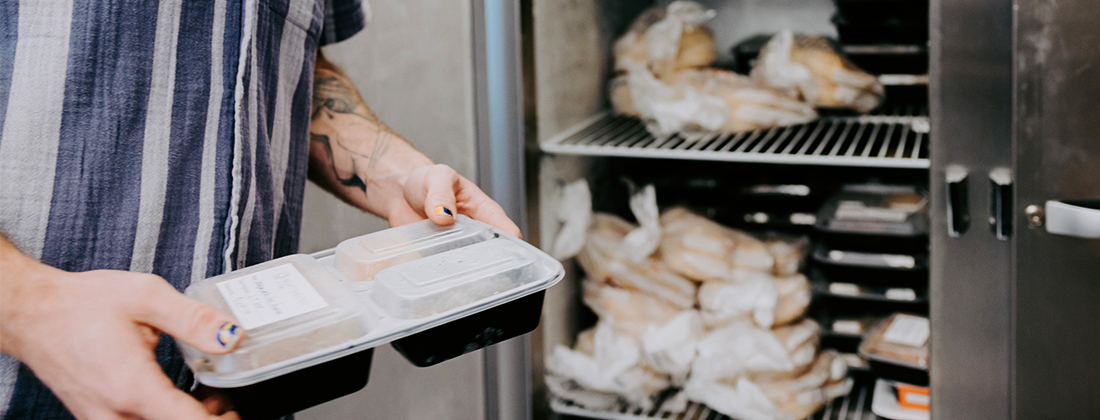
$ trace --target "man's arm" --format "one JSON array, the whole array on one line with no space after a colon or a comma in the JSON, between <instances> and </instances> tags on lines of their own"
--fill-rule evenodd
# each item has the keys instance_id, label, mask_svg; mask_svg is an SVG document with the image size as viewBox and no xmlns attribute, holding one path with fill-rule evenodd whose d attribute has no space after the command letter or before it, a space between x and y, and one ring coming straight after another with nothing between
<instances>
[{"instance_id":1,"label":"man's arm","mask_svg":"<svg viewBox=\"0 0 1100 420\"><path fill-rule=\"evenodd\" d=\"M351 80L318 52L315 68L310 134L309 178L317 184L350 204L385 218L395 226L427 218L444 225L453 223L455 214L461 213L495 226L518 237L520 231L500 207L471 182L444 165L437 165L377 118L364 102Z\"/></svg>"}]
</instances>

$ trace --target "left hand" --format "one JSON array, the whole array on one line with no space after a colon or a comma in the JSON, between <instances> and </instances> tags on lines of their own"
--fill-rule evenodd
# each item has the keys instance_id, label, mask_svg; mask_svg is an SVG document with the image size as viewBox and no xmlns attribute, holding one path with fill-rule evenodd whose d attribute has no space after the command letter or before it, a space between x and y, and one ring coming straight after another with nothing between
<instances>
[{"instance_id":1,"label":"left hand","mask_svg":"<svg viewBox=\"0 0 1100 420\"><path fill-rule=\"evenodd\" d=\"M440 164L418 167L409 173L404 185L404 200L394 200L386 216L391 226L398 226L418 221L427 218L440 225L449 225L454 223L457 214L463 214L488 224L516 237L522 237L519 228L507 215L501 206L494 201L475 185L448 166Z\"/></svg>"}]
</instances>

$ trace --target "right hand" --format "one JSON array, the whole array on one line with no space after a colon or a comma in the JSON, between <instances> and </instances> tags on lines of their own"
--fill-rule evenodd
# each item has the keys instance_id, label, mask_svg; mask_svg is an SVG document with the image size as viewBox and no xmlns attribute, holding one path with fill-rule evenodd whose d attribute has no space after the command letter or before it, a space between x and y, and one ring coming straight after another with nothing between
<instances>
[{"instance_id":1,"label":"right hand","mask_svg":"<svg viewBox=\"0 0 1100 420\"><path fill-rule=\"evenodd\" d=\"M207 305L183 296L159 276L121 271L105 270L76 273L61 271L27 259L17 262L6 258L0 286L0 350L22 361L65 405L77 419L239 419L235 412L221 413L223 404L216 401L199 401L174 386L158 365L153 352L162 331L198 349L211 354L227 353L236 348L244 333L238 326L235 334L218 334L226 323L237 325L231 317Z\"/></svg>"}]
</instances>

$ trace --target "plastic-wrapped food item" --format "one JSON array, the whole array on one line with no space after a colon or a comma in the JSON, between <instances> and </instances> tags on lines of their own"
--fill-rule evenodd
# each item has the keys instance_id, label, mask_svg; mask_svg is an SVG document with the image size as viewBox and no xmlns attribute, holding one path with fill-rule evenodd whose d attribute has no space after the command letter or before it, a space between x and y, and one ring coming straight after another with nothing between
<instances>
[{"instance_id":1,"label":"plastic-wrapped food item","mask_svg":"<svg viewBox=\"0 0 1100 420\"><path fill-rule=\"evenodd\" d=\"M728 228L681 208L675 208L662 213L661 222L665 229L660 248L661 257L673 270L691 279L704 282L711 281L732 281L736 268L752 269L763 272L771 272L774 267L774 258L763 242L745 233Z\"/></svg>"},{"instance_id":2,"label":"plastic-wrapped food item","mask_svg":"<svg viewBox=\"0 0 1100 420\"><path fill-rule=\"evenodd\" d=\"M696 356L697 343L704 333L702 322L697 311L688 310L680 313L667 323L663 325L650 325L643 334L641 340L645 364L655 371L669 375L672 385L677 386L683 384L691 371L692 363Z\"/></svg>"},{"instance_id":3,"label":"plastic-wrapped food item","mask_svg":"<svg viewBox=\"0 0 1100 420\"><path fill-rule=\"evenodd\" d=\"M776 307L774 323L777 325L782 325L793 321L803 316L810 304L812 299L812 293L809 280L803 274L795 274L790 276L778 278L776 283L779 296Z\"/></svg>"},{"instance_id":4,"label":"plastic-wrapped food item","mask_svg":"<svg viewBox=\"0 0 1100 420\"><path fill-rule=\"evenodd\" d=\"M626 289L622 289L586 280L584 284L584 302L604 321L613 320L612 324L618 332L639 340L650 325L665 325L683 310L664 300L646 293Z\"/></svg>"},{"instance_id":5,"label":"plastic-wrapped food item","mask_svg":"<svg viewBox=\"0 0 1100 420\"><path fill-rule=\"evenodd\" d=\"M816 228L824 234L823 243L831 249L880 253L920 255L927 253L928 214L928 198L913 185L872 184L850 184L842 186L842 190L825 202L819 211Z\"/></svg>"},{"instance_id":6,"label":"plastic-wrapped food item","mask_svg":"<svg viewBox=\"0 0 1100 420\"><path fill-rule=\"evenodd\" d=\"M651 133L658 136L679 132L695 134L707 134L719 132L740 132L806 123L818 117L811 106L778 90L767 87L745 76L719 69L688 69L677 71L659 80L645 70L628 74L626 81L627 91L622 90L621 81L612 85L613 104L620 113L640 116ZM629 102L625 96L629 92Z\"/></svg>"},{"instance_id":7,"label":"plastic-wrapped food item","mask_svg":"<svg viewBox=\"0 0 1100 420\"><path fill-rule=\"evenodd\" d=\"M758 372L789 372L797 368L791 357L791 353L771 330L763 329L746 322L740 322L713 330L698 343L698 355L692 366L692 380L710 381L736 377L747 373Z\"/></svg>"},{"instance_id":8,"label":"plastic-wrapped food item","mask_svg":"<svg viewBox=\"0 0 1100 420\"><path fill-rule=\"evenodd\" d=\"M571 379L585 389L618 395L630 402L647 408L652 405L651 396L670 386L667 377L643 366L641 344L634 338L618 333L613 325L614 321L602 320L595 329L592 341L592 354L570 349L560 345L546 358L546 368L553 376Z\"/></svg>"},{"instance_id":9,"label":"plastic-wrapped food item","mask_svg":"<svg viewBox=\"0 0 1100 420\"><path fill-rule=\"evenodd\" d=\"M810 35L796 35L789 31L784 31L774 35L761 52L751 72L752 77L767 86L785 91L817 107L836 108L847 108L860 112L868 112L881 105L885 90L876 77L864 72L838 53L825 37Z\"/></svg>"},{"instance_id":10,"label":"plastic-wrapped food item","mask_svg":"<svg viewBox=\"0 0 1100 420\"><path fill-rule=\"evenodd\" d=\"M244 372L358 339L370 330L354 297L343 288L326 268L312 258L302 255L292 255L196 283L185 291L187 296L207 303L224 312L233 314L247 332L247 336L236 351L222 355L205 354L187 345L180 346L195 372L229 375L238 372ZM258 290L262 290L266 299L257 298Z\"/></svg>"},{"instance_id":11,"label":"plastic-wrapped food item","mask_svg":"<svg viewBox=\"0 0 1100 420\"><path fill-rule=\"evenodd\" d=\"M865 337L859 349L860 355L872 361L882 362L924 371L928 371L929 363L929 350L930 324L928 318L909 314L898 313L885 318L873 327Z\"/></svg>"},{"instance_id":12,"label":"plastic-wrapped food item","mask_svg":"<svg viewBox=\"0 0 1100 420\"><path fill-rule=\"evenodd\" d=\"M699 3L683 0L652 7L639 16L628 30L614 45L615 66L616 70L629 72L643 70L651 72L660 77L679 69L709 66L714 60L716 56L713 34L704 24L715 16L715 11L707 9Z\"/></svg>"},{"instance_id":13,"label":"plastic-wrapped food item","mask_svg":"<svg viewBox=\"0 0 1100 420\"><path fill-rule=\"evenodd\" d=\"M609 96L612 107L617 114L633 117L640 117L640 113L635 106L631 94L629 80L629 76L625 75L620 75L609 80Z\"/></svg>"},{"instance_id":14,"label":"plastic-wrapped food item","mask_svg":"<svg viewBox=\"0 0 1100 420\"><path fill-rule=\"evenodd\" d=\"M694 307L696 288L694 283L674 273L661 261L655 258L649 258L638 264L615 257L624 238L635 226L613 215L598 213L593 216L593 224L587 235L586 245L578 256L578 261L591 280L606 282L617 287L641 291L662 299L681 309Z\"/></svg>"},{"instance_id":15,"label":"plastic-wrapped food item","mask_svg":"<svg viewBox=\"0 0 1100 420\"><path fill-rule=\"evenodd\" d=\"M466 216L458 214L456 223L449 226L440 226L433 223L414 223L346 240L337 246L335 264L337 268L351 283L353 288L359 290L365 289L379 271L392 266L491 239L494 235L485 224L474 223Z\"/></svg>"},{"instance_id":16,"label":"plastic-wrapped food item","mask_svg":"<svg viewBox=\"0 0 1100 420\"><path fill-rule=\"evenodd\" d=\"M706 282L700 288L698 294L700 310L703 314L708 326L712 327L724 325L740 319L750 319L758 326L769 329L775 321L775 310L778 302L779 294L774 277L765 273L753 272L753 276L734 282Z\"/></svg>"},{"instance_id":17,"label":"plastic-wrapped food item","mask_svg":"<svg viewBox=\"0 0 1100 420\"><path fill-rule=\"evenodd\" d=\"M766 239L765 243L775 260L773 272L777 277L783 277L793 275L799 272L803 261L809 249L809 241L807 237L783 237L774 235Z\"/></svg>"},{"instance_id":18,"label":"plastic-wrapped food item","mask_svg":"<svg viewBox=\"0 0 1100 420\"><path fill-rule=\"evenodd\" d=\"M920 387L905 383L877 378L872 396L872 403L871 410L875 415L885 419L902 420L930 420L930 404L929 391L927 387Z\"/></svg>"},{"instance_id":19,"label":"plastic-wrapped food item","mask_svg":"<svg viewBox=\"0 0 1100 420\"><path fill-rule=\"evenodd\" d=\"M490 240L385 269L378 273L371 297L389 313L400 318L418 318L441 313L516 287L533 277L536 261L534 256L499 240Z\"/></svg>"},{"instance_id":20,"label":"plastic-wrapped food item","mask_svg":"<svg viewBox=\"0 0 1100 420\"><path fill-rule=\"evenodd\" d=\"M592 198L587 180L582 179L570 183L564 186L561 191L561 195L556 207L555 216L562 224L555 239L550 254L560 260L571 258L578 254L584 245L588 229L591 224L592 214L591 209Z\"/></svg>"},{"instance_id":21,"label":"plastic-wrapped food item","mask_svg":"<svg viewBox=\"0 0 1100 420\"><path fill-rule=\"evenodd\" d=\"M765 394L776 404L777 408L791 418L800 419L809 417L826 403L836 398L847 394L851 389L852 381L846 377L847 367L843 360L839 358L835 351L830 350L820 353L809 370L804 374L796 378L773 381L756 381Z\"/></svg>"}]
</instances>

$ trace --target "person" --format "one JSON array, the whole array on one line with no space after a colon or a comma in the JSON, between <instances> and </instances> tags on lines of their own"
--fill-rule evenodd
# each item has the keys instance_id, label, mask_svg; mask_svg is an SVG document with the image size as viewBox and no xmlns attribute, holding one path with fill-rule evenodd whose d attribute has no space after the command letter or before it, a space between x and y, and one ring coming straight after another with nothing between
<instances>
[{"instance_id":1,"label":"person","mask_svg":"<svg viewBox=\"0 0 1100 420\"><path fill-rule=\"evenodd\" d=\"M326 60L318 47L343 40L361 30L369 18L369 8L355 0L215 0L211 1L71 0L43 1L19 0L0 3L0 353L0 414L5 419L173 419L236 418L224 398L194 387L171 337L209 353L230 353L246 334L229 315L180 294L192 282L296 252L301 222L304 184L307 178L346 202L385 218L394 226L428 218L446 226L461 212L518 236L520 230L486 194L450 168L434 163L374 116L346 75Z\"/></svg>"}]
</instances>

